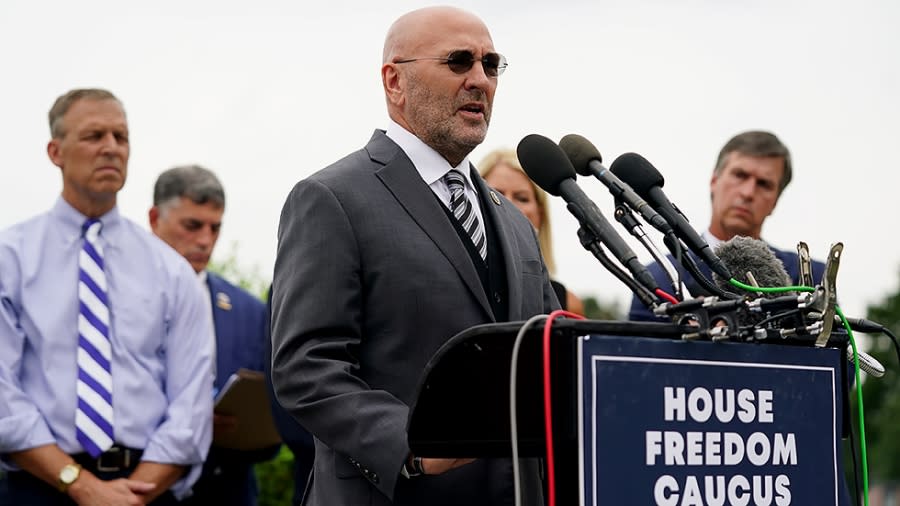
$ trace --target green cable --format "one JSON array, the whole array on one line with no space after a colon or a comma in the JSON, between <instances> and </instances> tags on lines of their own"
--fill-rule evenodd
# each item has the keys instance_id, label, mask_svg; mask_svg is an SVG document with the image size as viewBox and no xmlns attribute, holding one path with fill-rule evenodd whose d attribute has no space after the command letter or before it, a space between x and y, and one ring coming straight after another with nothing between
<instances>
[{"instance_id":1,"label":"green cable","mask_svg":"<svg viewBox=\"0 0 900 506\"><path fill-rule=\"evenodd\" d=\"M857 396L858 412L858 420L860 436L860 447L864 501L865 506L869 506L868 472L863 401L860 377L859 361L855 339L849 324L840 308L835 305L835 309L848 335L853 352L855 380ZM759 287L745 284L733 278L728 281L736 287L752 292L769 293L779 293L791 291L802 292L814 292L815 288L804 286L766 287Z\"/></svg>"},{"instance_id":2,"label":"green cable","mask_svg":"<svg viewBox=\"0 0 900 506\"><path fill-rule=\"evenodd\" d=\"M858 420L860 436L860 448L864 498L864 502L865 506L869 506L868 472L865 429L862 390L861 386L859 368L859 361L855 339L851 330L849 324L840 308L835 306L836 313L840 316L843 325L848 334L853 351L855 376L858 407Z\"/></svg>"},{"instance_id":3,"label":"green cable","mask_svg":"<svg viewBox=\"0 0 900 506\"><path fill-rule=\"evenodd\" d=\"M792 291L803 292L811 292L815 291L815 288L804 286L767 287L759 287L745 284L733 278L728 281L733 285L750 292L773 293L779 293Z\"/></svg>"}]
</instances>

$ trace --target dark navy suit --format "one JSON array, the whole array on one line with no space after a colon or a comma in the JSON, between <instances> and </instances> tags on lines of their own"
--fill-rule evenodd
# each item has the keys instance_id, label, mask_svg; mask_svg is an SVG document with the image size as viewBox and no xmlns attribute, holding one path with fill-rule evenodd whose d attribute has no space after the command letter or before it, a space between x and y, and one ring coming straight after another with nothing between
<instances>
[{"instance_id":1,"label":"dark navy suit","mask_svg":"<svg viewBox=\"0 0 900 506\"><path fill-rule=\"evenodd\" d=\"M777 258L781 260L790 276L795 284L799 282L799 267L798 256L795 252L779 250L769 245L770 248ZM633 297L629 314L629 321L667 321L666 317L656 317L637 297ZM662 267L658 263L654 262L646 266L661 288L668 291L671 284ZM676 265L682 279L688 287L692 294L697 295L704 293L699 286L681 265ZM821 282L825 267L823 263L813 260L813 280L817 283ZM691 253L692 257L702 273L711 280L712 276L711 269ZM674 258L668 254L669 261L675 264Z\"/></svg>"},{"instance_id":2,"label":"dark navy suit","mask_svg":"<svg viewBox=\"0 0 900 506\"><path fill-rule=\"evenodd\" d=\"M261 300L217 275L207 271L207 282L211 297L216 343L216 377L214 383L216 393L220 390L230 376L241 368L257 371L264 371L265 344L269 339L268 322L266 306ZM203 506L208 504L244 506L256 504L258 489L253 468L254 463L273 458L278 450L278 446L252 451L240 451L220 448L213 444L199 480L193 488L194 494L187 502Z\"/></svg>"}]
</instances>

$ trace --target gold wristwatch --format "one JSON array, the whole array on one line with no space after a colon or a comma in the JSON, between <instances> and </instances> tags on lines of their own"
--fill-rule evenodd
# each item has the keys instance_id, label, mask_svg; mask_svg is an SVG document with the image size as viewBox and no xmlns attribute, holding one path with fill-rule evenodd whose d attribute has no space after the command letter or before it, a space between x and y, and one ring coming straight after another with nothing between
<instances>
[{"instance_id":1,"label":"gold wristwatch","mask_svg":"<svg viewBox=\"0 0 900 506\"><path fill-rule=\"evenodd\" d=\"M72 463L64 466L60 471L58 477L58 487L61 492L65 493L68 489L79 477L82 467L78 464Z\"/></svg>"}]
</instances>

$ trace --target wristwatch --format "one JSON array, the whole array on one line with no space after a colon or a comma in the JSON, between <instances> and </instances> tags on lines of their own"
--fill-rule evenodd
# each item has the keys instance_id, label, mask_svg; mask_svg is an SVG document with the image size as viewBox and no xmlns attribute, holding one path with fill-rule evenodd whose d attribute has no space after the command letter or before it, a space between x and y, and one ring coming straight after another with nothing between
<instances>
[{"instance_id":1,"label":"wristwatch","mask_svg":"<svg viewBox=\"0 0 900 506\"><path fill-rule=\"evenodd\" d=\"M82 468L79 464L73 463L64 466L59 473L58 478L58 487L61 492L65 493L70 486L78 479Z\"/></svg>"},{"instance_id":2,"label":"wristwatch","mask_svg":"<svg viewBox=\"0 0 900 506\"><path fill-rule=\"evenodd\" d=\"M422 458L411 455L403 465L401 469L401 476L408 479L417 476L424 474L424 470L422 466Z\"/></svg>"}]
</instances>

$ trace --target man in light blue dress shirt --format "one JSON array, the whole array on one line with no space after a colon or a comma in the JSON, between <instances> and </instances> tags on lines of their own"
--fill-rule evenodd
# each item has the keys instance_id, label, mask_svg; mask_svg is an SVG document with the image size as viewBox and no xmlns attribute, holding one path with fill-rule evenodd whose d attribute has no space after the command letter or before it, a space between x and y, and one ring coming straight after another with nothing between
<instances>
[{"instance_id":1,"label":"man in light blue dress shirt","mask_svg":"<svg viewBox=\"0 0 900 506\"><path fill-rule=\"evenodd\" d=\"M129 151L128 127L122 103L108 91L95 89L73 90L58 98L49 115L52 138L46 148L51 161L62 170L63 192L50 211L0 232L0 464L8 470L8 504L165 504L190 494L210 445L212 430L212 324L202 290L189 264L166 244L117 212L116 196L126 180ZM83 226L89 218L100 221L99 242L108 303L113 446L92 458L76 431L76 410L83 410L76 384L81 382L80 299L78 287Z\"/></svg>"}]
</instances>

